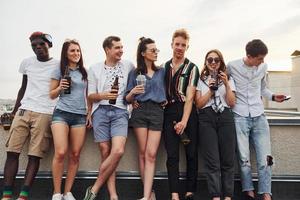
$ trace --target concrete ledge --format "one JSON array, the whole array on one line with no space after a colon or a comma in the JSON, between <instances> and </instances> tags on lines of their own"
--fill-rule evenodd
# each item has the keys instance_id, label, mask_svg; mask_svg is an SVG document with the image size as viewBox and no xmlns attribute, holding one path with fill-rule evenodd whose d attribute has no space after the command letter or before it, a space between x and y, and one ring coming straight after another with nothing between
<instances>
[{"instance_id":1,"label":"concrete ledge","mask_svg":"<svg viewBox=\"0 0 300 200\"><path fill-rule=\"evenodd\" d=\"M272 148L272 155L274 159L273 173L274 177L284 177L295 176L297 180L300 173L300 130L300 125L291 121L285 120L290 124L280 124L277 118L273 120L269 119L271 126L270 125ZM100 154L97 145L93 141L93 136L91 132L88 132L84 147L81 154L79 171L84 173L97 172L100 161ZM135 136L130 129L124 155L117 170L119 174L126 173L138 173L138 163L137 146ZM163 143L163 140L160 145L157 157L157 161L156 170L158 175L167 173L165 165L166 161L166 154ZM0 173L3 169L6 158L5 145L7 139L9 135L8 131L4 131L2 127L0 127ZM42 161L41 159L40 172L48 172L49 177L51 169L50 170L53 154L53 147ZM25 144L23 152L20 157L19 167L20 171L25 170L27 162L27 156L23 153L27 151L27 145ZM181 172L185 171L185 158L183 148L181 146L180 155L180 170ZM199 175L203 174L203 160L200 154L199 157ZM252 158L253 172L256 173L255 166L255 159L252 153ZM236 168L236 174L239 174Z\"/></svg>"}]
</instances>

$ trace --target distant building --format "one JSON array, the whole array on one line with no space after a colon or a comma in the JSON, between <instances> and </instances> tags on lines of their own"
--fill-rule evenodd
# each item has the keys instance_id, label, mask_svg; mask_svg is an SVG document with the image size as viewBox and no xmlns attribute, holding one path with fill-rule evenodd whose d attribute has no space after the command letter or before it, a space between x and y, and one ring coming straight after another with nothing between
<instances>
[{"instance_id":1,"label":"distant building","mask_svg":"<svg viewBox=\"0 0 300 200\"><path fill-rule=\"evenodd\" d=\"M300 111L300 75L300 51L298 50L296 50L291 54L292 58L292 65L291 82L291 95L292 97L295 101L298 111Z\"/></svg>"},{"instance_id":2,"label":"distant building","mask_svg":"<svg viewBox=\"0 0 300 200\"><path fill-rule=\"evenodd\" d=\"M292 71L268 71L268 87L275 93L283 94L292 96L293 97L289 100L280 104L275 102L269 101L265 101L265 105L268 109L298 111L300 111L300 56L300 51L296 50L291 54L292 64Z\"/></svg>"}]
</instances>

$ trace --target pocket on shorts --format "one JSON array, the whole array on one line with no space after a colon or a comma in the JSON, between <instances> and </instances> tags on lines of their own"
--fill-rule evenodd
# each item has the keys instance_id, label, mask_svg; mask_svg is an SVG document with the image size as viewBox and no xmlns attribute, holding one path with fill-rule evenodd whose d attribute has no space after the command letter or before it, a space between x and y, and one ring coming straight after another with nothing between
<instances>
[{"instance_id":1,"label":"pocket on shorts","mask_svg":"<svg viewBox=\"0 0 300 200\"><path fill-rule=\"evenodd\" d=\"M50 147L50 143L52 139L50 138L52 137L44 137L42 140L40 150L41 148L41 150L43 154L47 153Z\"/></svg>"},{"instance_id":2,"label":"pocket on shorts","mask_svg":"<svg viewBox=\"0 0 300 200\"><path fill-rule=\"evenodd\" d=\"M40 120L38 126L35 131L36 131L36 134L43 134L43 138L40 141L39 148L41 152L39 153L44 154L49 150L50 144L51 139L52 141L52 134L50 125L52 120L52 115L46 114L40 114ZM41 155L39 156L43 157L43 155Z\"/></svg>"},{"instance_id":3,"label":"pocket on shorts","mask_svg":"<svg viewBox=\"0 0 300 200\"><path fill-rule=\"evenodd\" d=\"M16 128L16 126L17 128L16 123L19 117L18 112L19 114L19 110L18 110L15 116L13 122L12 120L12 124L9 131L9 135L7 139L6 140L5 146L7 147L9 146L9 142L12 136L13 132Z\"/></svg>"}]
</instances>

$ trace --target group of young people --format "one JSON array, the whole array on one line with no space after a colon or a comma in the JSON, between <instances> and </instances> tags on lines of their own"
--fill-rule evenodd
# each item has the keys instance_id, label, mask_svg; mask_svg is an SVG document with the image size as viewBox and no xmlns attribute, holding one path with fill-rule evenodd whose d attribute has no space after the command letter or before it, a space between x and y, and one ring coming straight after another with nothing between
<instances>
[{"instance_id":1,"label":"group of young people","mask_svg":"<svg viewBox=\"0 0 300 200\"><path fill-rule=\"evenodd\" d=\"M14 118L7 143L7 156L4 168L4 184L2 200L12 200L14 180L18 170L18 159L25 141L29 138L28 161L24 182L17 200L27 200L30 188L38 171L40 159L46 154L52 136L54 143L54 153L52 165L53 185L54 189L52 200L76 200L71 191L79 165L80 154L86 135L86 128L93 127L94 139L98 146L101 157L98 176L94 184L86 189L84 200L94 200L102 187L106 183L111 200L117 200L116 181L116 169L125 149L128 126L132 127L137 139L139 168L143 187L143 200L156 200L155 193L152 191L157 151L162 137L166 151L169 188L172 200L180 200L179 167L179 147L183 137L189 141L184 145L186 157L186 191L183 198L187 200L195 199L198 169L198 148L203 155L209 194L213 200L223 199L228 200L232 199L234 194L234 163L236 146L240 167L242 187L245 199L255 199L258 195L264 200L272 199L271 186L271 171L272 161L269 126L264 113L262 97L279 102L284 101L285 96L272 93L266 86L267 65L263 61L268 52L266 45L259 39L250 41L246 46L246 57L230 62L226 65L221 52L216 49L207 52L202 71L184 55L189 47L190 36L184 28L174 31L171 44L173 57L160 66L155 65L159 51L153 39L141 37L138 45L136 67L130 62L122 59L123 47L120 37L110 36L103 41L103 47L106 57L104 61L92 65L87 72L84 66L80 44L75 40L66 40L62 48L60 62L50 57L49 50L52 46L51 35L40 32L31 33L30 40L35 56L26 59L21 63L19 71L24 75L13 112ZM250 152L249 148L250 142L254 145L257 160L258 180L258 190L255 194L251 174ZM65 159L68 159L67 174L63 192L61 186ZM129 120L128 104L133 108Z\"/></svg>"}]
</instances>

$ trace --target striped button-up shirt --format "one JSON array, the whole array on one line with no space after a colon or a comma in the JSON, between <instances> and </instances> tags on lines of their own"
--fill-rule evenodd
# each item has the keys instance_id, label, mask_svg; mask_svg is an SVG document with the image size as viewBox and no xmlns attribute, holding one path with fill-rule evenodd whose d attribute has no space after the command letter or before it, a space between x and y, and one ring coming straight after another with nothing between
<instances>
[{"instance_id":1,"label":"striped button-up shirt","mask_svg":"<svg viewBox=\"0 0 300 200\"><path fill-rule=\"evenodd\" d=\"M262 97L263 96L271 101L273 93L267 88L266 78L267 70L267 66L264 62L258 66L248 66L244 63L243 59L232 61L227 64L228 74L234 79L236 88L236 98L237 98L235 106L233 107L233 111L238 114L245 117L256 117L264 113L264 107Z\"/></svg>"},{"instance_id":2,"label":"striped button-up shirt","mask_svg":"<svg viewBox=\"0 0 300 200\"><path fill-rule=\"evenodd\" d=\"M167 98L168 102L174 103L175 102L185 102L186 96L186 91L188 86L192 86L196 87L199 79L199 71L197 66L186 58L185 58L184 62L178 69L174 75L173 76L173 72L172 59L167 62L164 64L165 72L166 90Z\"/></svg>"}]
</instances>

